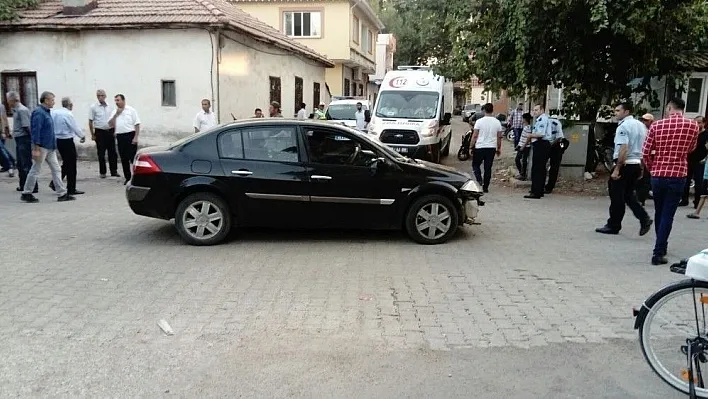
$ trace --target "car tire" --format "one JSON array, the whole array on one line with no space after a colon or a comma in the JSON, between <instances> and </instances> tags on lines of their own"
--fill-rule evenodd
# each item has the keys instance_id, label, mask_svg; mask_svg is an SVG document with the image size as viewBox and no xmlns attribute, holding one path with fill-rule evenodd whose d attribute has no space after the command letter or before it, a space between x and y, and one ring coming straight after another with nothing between
<instances>
[{"instance_id":1,"label":"car tire","mask_svg":"<svg viewBox=\"0 0 708 399\"><path fill-rule=\"evenodd\" d=\"M442 142L437 142L439 143L434 144L430 155L430 160L431 162L439 164L441 161L441 148Z\"/></svg>"},{"instance_id":2,"label":"car tire","mask_svg":"<svg viewBox=\"0 0 708 399\"><path fill-rule=\"evenodd\" d=\"M441 157L445 157L449 156L450 152L451 140L452 136L450 133L447 143L441 152Z\"/></svg>"},{"instance_id":3,"label":"car tire","mask_svg":"<svg viewBox=\"0 0 708 399\"><path fill-rule=\"evenodd\" d=\"M418 243L428 245L434 245L443 243L449 240L456 233L458 226L458 212L453 203L447 198L441 195L426 195L414 201L407 211L405 221L405 228L407 233L412 240ZM435 222L435 226L429 227L421 226L425 221L425 214L432 216L437 211L437 220L428 220ZM431 234L431 228L435 230Z\"/></svg>"},{"instance_id":4,"label":"car tire","mask_svg":"<svg viewBox=\"0 0 708 399\"><path fill-rule=\"evenodd\" d=\"M192 194L183 199L178 206L175 215L175 224L178 232L184 241L190 245L201 246L206 246L218 244L224 240L230 232L232 225L232 216L229 208L224 200L219 196L215 194L206 192ZM194 216L194 212L198 213L200 217L206 217L203 221Z\"/></svg>"}]
</instances>

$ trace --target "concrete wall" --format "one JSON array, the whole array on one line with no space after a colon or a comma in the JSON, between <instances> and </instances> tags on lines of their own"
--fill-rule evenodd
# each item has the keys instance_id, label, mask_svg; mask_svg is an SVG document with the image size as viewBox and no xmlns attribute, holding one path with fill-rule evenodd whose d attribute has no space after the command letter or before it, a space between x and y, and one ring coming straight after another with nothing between
<instances>
[{"instance_id":1,"label":"concrete wall","mask_svg":"<svg viewBox=\"0 0 708 399\"><path fill-rule=\"evenodd\" d=\"M253 40L227 32L222 44L219 68L220 114L222 122L231 120L231 112L239 119L250 117L257 106L267 113L270 100L270 92L269 77L279 77L281 81L281 100L282 112L285 117L291 117L296 113L295 104L295 76L303 78L303 99L309 111L313 110L313 87L315 82L320 83L320 101L330 102L325 85L325 67L311 60L288 54L281 50L275 50Z\"/></svg>"},{"instance_id":2,"label":"concrete wall","mask_svg":"<svg viewBox=\"0 0 708 399\"><path fill-rule=\"evenodd\" d=\"M205 30L133 30L127 31L41 32L0 33L0 72L9 72L13 70L36 71L38 92L51 91L59 98L70 95L74 104L74 114L83 129L88 132L88 110L90 105L96 101L95 92L99 87L105 89L111 102L114 94L123 93L128 104L136 108L141 117L143 132L140 139L147 144L159 144L170 141L192 131L192 123L202 98L212 98L210 68L212 59L209 35ZM162 80L174 80L176 87L176 106L170 107L162 106Z\"/></svg>"}]
</instances>

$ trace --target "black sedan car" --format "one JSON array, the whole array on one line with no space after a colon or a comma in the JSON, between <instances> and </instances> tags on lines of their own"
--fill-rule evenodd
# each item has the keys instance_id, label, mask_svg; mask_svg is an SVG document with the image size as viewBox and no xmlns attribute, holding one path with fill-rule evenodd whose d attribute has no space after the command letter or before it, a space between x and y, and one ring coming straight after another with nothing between
<instances>
[{"instance_id":1,"label":"black sedan car","mask_svg":"<svg viewBox=\"0 0 708 399\"><path fill-rule=\"evenodd\" d=\"M281 119L252 119L227 124L187 137L167 147L153 147L140 150L134 162L134 175L125 190L129 206L138 215L175 221L179 234L187 243L195 245L212 245L224 240L233 227L342 228L363 229L403 229L415 241L424 244L438 244L447 241L463 223L470 222L477 216L482 190L468 175L446 167L404 157L366 135L350 128L324 122Z\"/></svg>"}]
</instances>

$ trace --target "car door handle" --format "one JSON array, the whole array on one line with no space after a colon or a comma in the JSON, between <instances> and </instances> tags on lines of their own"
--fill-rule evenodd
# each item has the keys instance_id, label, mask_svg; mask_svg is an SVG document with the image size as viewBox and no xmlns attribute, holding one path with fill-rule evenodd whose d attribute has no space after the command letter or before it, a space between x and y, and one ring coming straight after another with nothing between
<instances>
[{"instance_id":1,"label":"car door handle","mask_svg":"<svg viewBox=\"0 0 708 399\"><path fill-rule=\"evenodd\" d=\"M311 175L311 179L316 180L332 180L332 178L331 176L317 175Z\"/></svg>"},{"instance_id":2,"label":"car door handle","mask_svg":"<svg viewBox=\"0 0 708 399\"><path fill-rule=\"evenodd\" d=\"M242 176L249 176L253 174L253 172L246 170L232 170L231 173L235 175Z\"/></svg>"}]
</instances>

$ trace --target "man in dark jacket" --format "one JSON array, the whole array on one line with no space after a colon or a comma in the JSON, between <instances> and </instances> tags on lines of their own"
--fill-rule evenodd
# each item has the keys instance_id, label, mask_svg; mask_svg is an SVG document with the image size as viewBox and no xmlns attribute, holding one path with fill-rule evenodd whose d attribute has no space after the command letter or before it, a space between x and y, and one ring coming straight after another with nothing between
<instances>
[{"instance_id":1,"label":"man in dark jacket","mask_svg":"<svg viewBox=\"0 0 708 399\"><path fill-rule=\"evenodd\" d=\"M708 137L708 131L705 124L704 118L699 116L695 119L702 130L698 135L696 148L688 157L688 175L683 195L680 206L688 206L689 202L689 193L691 181L694 180L694 200L693 198L694 209L696 208L700 200L701 195L703 195L703 183L704 161L708 153L708 149L706 149L706 144Z\"/></svg>"}]
</instances>

